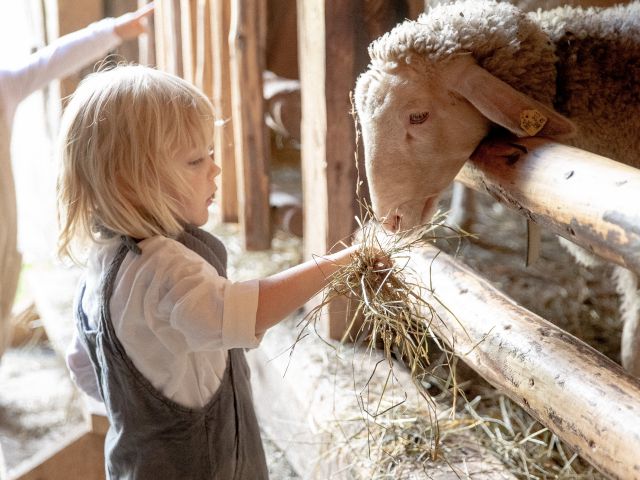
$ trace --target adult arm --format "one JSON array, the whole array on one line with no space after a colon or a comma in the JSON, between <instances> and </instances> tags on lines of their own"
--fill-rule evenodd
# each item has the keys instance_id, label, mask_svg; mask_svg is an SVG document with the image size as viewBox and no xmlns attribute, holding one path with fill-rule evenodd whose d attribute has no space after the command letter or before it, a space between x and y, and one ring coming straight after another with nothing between
<instances>
[{"instance_id":1,"label":"adult arm","mask_svg":"<svg viewBox=\"0 0 640 480\"><path fill-rule=\"evenodd\" d=\"M153 10L153 5L151 4L135 12L129 13L117 18L107 18L92 24L85 28L63 36L29 56L22 62L8 69L1 71L0 85L5 107L5 114L10 120L19 102L27 96L55 79L67 76L90 63L100 58L123 41L134 38L144 32L147 18Z\"/></svg>"}]
</instances>

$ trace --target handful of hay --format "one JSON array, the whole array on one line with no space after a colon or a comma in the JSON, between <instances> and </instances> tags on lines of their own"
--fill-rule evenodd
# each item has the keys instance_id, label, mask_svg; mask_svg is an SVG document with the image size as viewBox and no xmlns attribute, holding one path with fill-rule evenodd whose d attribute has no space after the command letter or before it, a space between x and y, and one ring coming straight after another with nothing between
<instances>
[{"instance_id":1,"label":"handful of hay","mask_svg":"<svg viewBox=\"0 0 640 480\"><path fill-rule=\"evenodd\" d=\"M361 248L353 254L351 262L337 271L332 277L322 300L305 318L307 325L316 321L323 307L339 296L346 297L354 308L346 322L346 327L342 340L350 340L356 343L367 342L370 348L382 347L389 362L394 358L401 359L409 368L414 379L429 371L429 343L435 343L442 351L446 350L430 330L431 323L437 316L436 310L420 294L421 286L410 280L416 276L409 273L407 253L413 248L438 239L459 239L466 233L456 231L442 223L444 215L436 215L434 223L393 235L385 233L379 223L374 221L360 223L359 238ZM436 231L445 228L451 230L451 234L437 236Z\"/></svg>"},{"instance_id":2,"label":"handful of hay","mask_svg":"<svg viewBox=\"0 0 640 480\"><path fill-rule=\"evenodd\" d=\"M412 380L432 411L434 439L431 449L431 458L436 459L438 446L437 421L434 399L427 390L435 386L449 397L448 389L452 388L454 406L458 388L455 381L453 353L432 333L430 326L438 314L421 293L422 287L410 279L416 276L410 274L407 253L413 248L438 240L458 240L465 235L443 224L444 215L436 215L434 222L420 228L391 235L385 233L377 221L361 222L358 240L361 246L352 256L351 262L337 271L332 277L321 301L303 320L304 325L299 334L298 339L302 337L307 328L316 324L324 307L336 297L343 296L349 300L350 306L342 341L349 340L356 344L365 343L370 350L382 348L391 370L394 359L402 361L408 368ZM429 350L435 346L440 352L437 362L431 363ZM435 373L444 365L447 371L447 378L442 378ZM443 229L449 229L448 233L442 234Z\"/></svg>"}]
</instances>

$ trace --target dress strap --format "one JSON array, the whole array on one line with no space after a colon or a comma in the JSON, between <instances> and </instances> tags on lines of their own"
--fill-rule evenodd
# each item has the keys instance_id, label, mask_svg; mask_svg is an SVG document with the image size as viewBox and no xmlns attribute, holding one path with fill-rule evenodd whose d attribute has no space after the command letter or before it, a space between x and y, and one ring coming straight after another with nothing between
<instances>
[{"instance_id":1,"label":"dress strap","mask_svg":"<svg viewBox=\"0 0 640 480\"><path fill-rule=\"evenodd\" d=\"M138 240L135 239L129 236L123 235L120 237L123 245L127 247L128 250L137 255L140 255L142 252L139 246L138 245Z\"/></svg>"}]
</instances>

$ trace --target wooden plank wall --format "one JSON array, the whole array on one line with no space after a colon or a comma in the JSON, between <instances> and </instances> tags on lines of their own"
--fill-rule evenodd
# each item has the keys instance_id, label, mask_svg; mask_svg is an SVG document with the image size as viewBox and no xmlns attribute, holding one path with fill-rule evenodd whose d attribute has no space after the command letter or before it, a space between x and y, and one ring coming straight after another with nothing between
<instances>
[{"instance_id":1,"label":"wooden plank wall","mask_svg":"<svg viewBox=\"0 0 640 480\"><path fill-rule=\"evenodd\" d=\"M105 0L103 8L103 16L112 17L117 17L126 13L134 11L138 8L138 0ZM132 40L125 42L116 49L115 53L116 57L116 61L120 62L127 61L137 61L140 52L139 45L137 40Z\"/></svg>"},{"instance_id":2,"label":"wooden plank wall","mask_svg":"<svg viewBox=\"0 0 640 480\"><path fill-rule=\"evenodd\" d=\"M304 228L304 249L306 259L332 250L341 240L350 243L350 236L354 230L354 209L356 171L354 162L355 138L353 120L349 113L351 109L349 95L355 76L355 56L357 32L355 28L356 2L335 0L304 0L297 3L300 78L302 87L302 124L301 128ZM328 323L326 331L332 339L342 335L348 310L347 299L337 299L327 307Z\"/></svg>"},{"instance_id":3,"label":"wooden plank wall","mask_svg":"<svg viewBox=\"0 0 640 480\"><path fill-rule=\"evenodd\" d=\"M214 145L216 158L222 169L219 194L222 221L240 221L245 250L262 250L270 247L269 167L269 145L265 123L262 89L262 74L265 67L266 19L267 3L263 0L157 0L156 5L156 57L159 68L182 77L198 86L213 101L216 119Z\"/></svg>"},{"instance_id":4,"label":"wooden plank wall","mask_svg":"<svg viewBox=\"0 0 640 480\"><path fill-rule=\"evenodd\" d=\"M356 146L354 119L351 114L350 93L354 86L357 75L368 65L367 44L408 16L409 7L403 2L387 2L379 0L297 0L300 81L302 85L302 161L305 257L310 258L334 249L339 242L351 243L351 236L357 226L354 216L362 216L357 193L363 200L367 200L366 180L361 151L357 169L355 160ZM326 332L333 339L341 338L345 328L345 319L349 316L347 300L337 299L328 306ZM358 174L362 183L358 191Z\"/></svg>"},{"instance_id":5,"label":"wooden plank wall","mask_svg":"<svg viewBox=\"0 0 640 480\"><path fill-rule=\"evenodd\" d=\"M77 3L72 0L45 0L44 6L47 35L46 36L49 41L82 28L104 17L104 11L103 0L87 0L81 9L77 8ZM93 64L63 79L51 82L48 88L49 96L47 108L50 121L54 131L57 131L58 121L62 111L63 100L75 90L82 77L93 70Z\"/></svg>"},{"instance_id":6,"label":"wooden plank wall","mask_svg":"<svg viewBox=\"0 0 640 480\"><path fill-rule=\"evenodd\" d=\"M269 184L269 154L264 115L262 76L265 62L266 3L262 0L233 0L231 6L231 19L229 37L233 128L235 145L236 167L238 186L238 208L240 224L244 233L244 245L247 250L260 250L270 248Z\"/></svg>"},{"instance_id":7,"label":"wooden plank wall","mask_svg":"<svg viewBox=\"0 0 640 480\"><path fill-rule=\"evenodd\" d=\"M212 0L211 15L212 49L213 91L213 102L216 118L214 145L215 149L215 157L222 169L220 180L219 198L221 210L221 218L223 222L237 222L239 217L238 212L237 192L238 188L236 174L234 140L231 99L231 83L229 59L229 45L228 41L231 17L231 0Z\"/></svg>"}]
</instances>

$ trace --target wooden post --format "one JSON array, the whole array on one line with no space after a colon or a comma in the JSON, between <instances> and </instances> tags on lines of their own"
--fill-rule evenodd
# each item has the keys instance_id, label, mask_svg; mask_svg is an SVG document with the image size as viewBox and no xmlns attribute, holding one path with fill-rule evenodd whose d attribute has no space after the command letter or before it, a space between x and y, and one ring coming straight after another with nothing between
<instances>
[{"instance_id":1,"label":"wooden post","mask_svg":"<svg viewBox=\"0 0 640 480\"><path fill-rule=\"evenodd\" d=\"M77 2L70 0L47 0L45 4L46 8L46 12L47 28L48 32L47 36L50 41L64 35L75 31L85 27L91 23L99 20L104 17L103 5L103 0L89 0L83 3L82 8L78 8ZM93 69L93 64L72 74L64 79L60 80L59 94L61 99L65 98L73 92L84 75Z\"/></svg>"},{"instance_id":2,"label":"wooden post","mask_svg":"<svg viewBox=\"0 0 640 480\"><path fill-rule=\"evenodd\" d=\"M138 0L106 0L104 6L104 16L111 17L118 17L126 13L134 11L138 8ZM118 56L117 61L119 62L123 61L139 63L139 43L137 39L124 42L116 49L116 53Z\"/></svg>"},{"instance_id":3,"label":"wooden post","mask_svg":"<svg viewBox=\"0 0 640 480\"><path fill-rule=\"evenodd\" d=\"M302 166L304 225L304 247L306 259L330 251L339 241L350 243L350 237L356 226L354 218L358 211L356 204L355 132L349 96L356 76L355 66L357 31L355 27L356 2L349 0L301 0L297 2L298 25L299 63L302 97ZM347 300L338 299L327 307L328 323L326 330L330 337L336 339L341 337L344 330L347 313Z\"/></svg>"},{"instance_id":4,"label":"wooden post","mask_svg":"<svg viewBox=\"0 0 640 480\"><path fill-rule=\"evenodd\" d=\"M419 295L439 312L440 316L430 323L431 327L455 352L464 361L494 386L507 394L599 470L612 478L627 479L638 478L640 470L640 380L625 373L621 367L578 339L543 319L519 306L469 269L434 247L427 247L412 253L406 271L414 270L417 275L416 282L422 285Z\"/></svg>"},{"instance_id":5,"label":"wooden post","mask_svg":"<svg viewBox=\"0 0 640 480\"><path fill-rule=\"evenodd\" d=\"M198 0L181 0L180 5L181 30L182 38L181 44L182 48L183 70L183 78L191 83L195 83L195 76L197 60L197 50Z\"/></svg>"},{"instance_id":6,"label":"wooden post","mask_svg":"<svg viewBox=\"0 0 640 480\"><path fill-rule=\"evenodd\" d=\"M264 67L265 51L264 35L266 16L266 2L262 0L232 0L231 23L229 38L231 65L232 108L233 114L240 222L244 236L244 245L247 250L258 250L270 248L269 182L269 151L264 116L262 77Z\"/></svg>"},{"instance_id":7,"label":"wooden post","mask_svg":"<svg viewBox=\"0 0 640 480\"><path fill-rule=\"evenodd\" d=\"M211 10L211 0L198 0L196 17L197 21L196 48L196 58L194 78L194 82L210 99L213 98L212 57Z\"/></svg>"},{"instance_id":8,"label":"wooden post","mask_svg":"<svg viewBox=\"0 0 640 480\"><path fill-rule=\"evenodd\" d=\"M149 27L146 35L140 36L138 40L139 62L141 65L152 66L156 65L155 31L156 31L155 25L156 23L155 19L158 15L157 6L155 13L150 17L148 17ZM150 0L138 0L138 9L151 2Z\"/></svg>"},{"instance_id":9,"label":"wooden post","mask_svg":"<svg viewBox=\"0 0 640 480\"><path fill-rule=\"evenodd\" d=\"M603 258L640 274L640 170L589 152L536 137L502 143L494 141L482 145L465 165L457 177L463 184L480 191L485 191L502 203L516 209L527 218L581 246ZM513 152L518 156L505 158L495 154L504 150ZM516 148L511 148L510 144L519 144L527 150L527 154Z\"/></svg>"},{"instance_id":10,"label":"wooden post","mask_svg":"<svg viewBox=\"0 0 640 480\"><path fill-rule=\"evenodd\" d=\"M229 39L231 8L231 0L212 0L211 24L212 40L213 98L216 119L214 144L216 162L221 166L222 172L219 178L220 186L219 200L221 209L222 222L238 222L238 209L237 184L231 97Z\"/></svg>"},{"instance_id":11,"label":"wooden post","mask_svg":"<svg viewBox=\"0 0 640 480\"><path fill-rule=\"evenodd\" d=\"M163 70L178 76L183 76L182 49L182 45L180 0L156 0L155 23L156 57L159 68Z\"/></svg>"}]
</instances>

